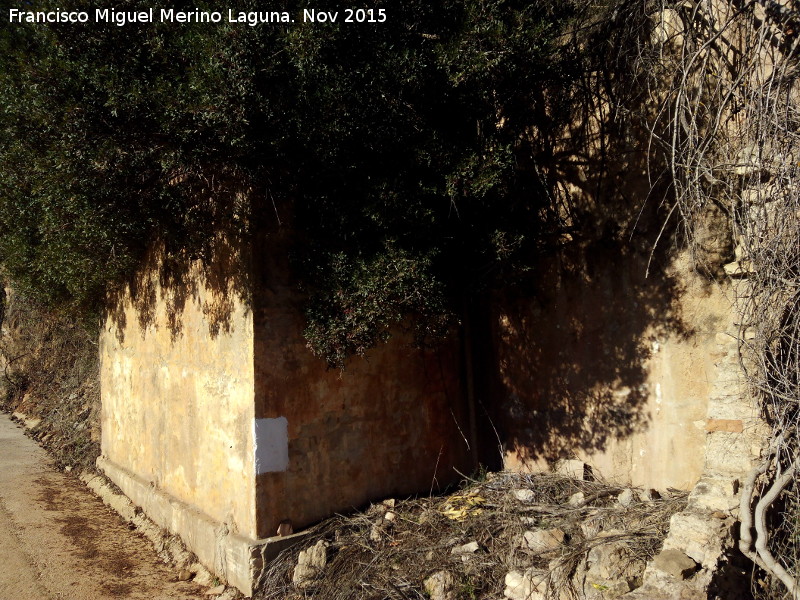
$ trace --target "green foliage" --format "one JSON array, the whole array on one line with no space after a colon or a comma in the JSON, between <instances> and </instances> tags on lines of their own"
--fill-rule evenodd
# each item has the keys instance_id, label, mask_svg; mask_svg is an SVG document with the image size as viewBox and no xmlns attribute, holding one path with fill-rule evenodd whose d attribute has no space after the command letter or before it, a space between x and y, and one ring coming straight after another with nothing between
<instances>
[{"instance_id":1,"label":"green foliage","mask_svg":"<svg viewBox=\"0 0 800 600\"><path fill-rule=\"evenodd\" d=\"M296 213L308 237L300 259L304 272L315 274L306 284L312 296L307 335L312 349L338 365L347 354L359 353L388 337L391 328L411 317L419 340L435 337L457 320L464 297L481 291L509 273L519 274L520 259L535 246L540 221L538 208L547 199L539 182L520 172L517 153L526 151L522 140L534 120L533 112L543 88L568 76L573 64L570 48L557 39L578 10L569 2L493 2L410 2L392 10L393 27L295 28L289 32L290 57L301 88L296 129L304 144L301 170L305 176Z\"/></svg>"},{"instance_id":2,"label":"green foliage","mask_svg":"<svg viewBox=\"0 0 800 600\"><path fill-rule=\"evenodd\" d=\"M581 65L562 35L585 7L582 2L552 0L533 3L511 0L415 1L389 5L376 0L367 5L388 10L386 24L201 25L5 26L0 34L0 129L0 263L18 284L42 300L91 314L101 306L104 290L130 275L153 240L166 240L168 253L205 257L213 232L259 235L247 227L262 218L253 207L222 201L224 181L237 181L292 205L298 273L309 298L307 335L311 349L336 365L386 339L395 325L413 324L420 339L441 334L453 321L464 296L520 273L543 230L541 207L549 201L540 181L519 166L531 126L545 127L542 90L571 83ZM146 2L127 0L116 5L117 10L145 9ZM302 1L285 7L298 17L306 5ZM72 1L58 3L62 11L79 7ZM241 10L257 10L256 2L242 2Z\"/></svg>"},{"instance_id":3,"label":"green foliage","mask_svg":"<svg viewBox=\"0 0 800 600\"><path fill-rule=\"evenodd\" d=\"M310 324L306 332L310 347L334 364L342 364L349 355L360 354L389 337L391 327L410 315L414 317L415 331L420 342L442 335L447 328L447 309L444 302L443 285L431 274L431 261L428 257L416 255L388 246L385 250L367 258L350 256L343 251L329 258L324 267L330 271L323 275L328 287L312 302L309 310Z\"/></svg>"},{"instance_id":4,"label":"green foliage","mask_svg":"<svg viewBox=\"0 0 800 600\"><path fill-rule=\"evenodd\" d=\"M4 26L1 39L5 49L0 70L0 128L0 254L4 268L22 288L49 303L72 306L82 312L98 310L107 284L120 280L134 269L148 244L155 239L167 240L171 252L201 253L219 219L230 221L242 218L231 210L199 201L214 175L238 168L231 153L245 154L245 116L229 107L247 105L247 93L221 59L242 50L234 40L218 53L223 29L211 36L197 27L27 25ZM143 8L145 3L127 2L125 9ZM63 11L74 7L62 2Z\"/></svg>"}]
</instances>

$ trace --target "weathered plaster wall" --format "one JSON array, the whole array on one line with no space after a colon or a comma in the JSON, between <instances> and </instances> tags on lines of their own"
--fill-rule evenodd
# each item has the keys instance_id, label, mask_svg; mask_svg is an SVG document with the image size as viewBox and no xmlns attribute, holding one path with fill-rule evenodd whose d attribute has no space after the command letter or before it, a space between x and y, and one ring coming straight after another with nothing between
<instances>
[{"instance_id":1,"label":"weathered plaster wall","mask_svg":"<svg viewBox=\"0 0 800 600\"><path fill-rule=\"evenodd\" d=\"M499 369L497 387L501 419L507 442L506 464L514 469L542 468L560 458L581 458L608 479L644 487L690 489L702 475L708 424L706 418L712 383L719 378L718 336L730 329L734 316L729 285L712 282L695 271L686 255L645 278L647 256L627 253L618 246L588 248L580 254L551 261L546 268L545 285L532 298L514 300L497 306L493 318Z\"/></svg>"},{"instance_id":2,"label":"weathered plaster wall","mask_svg":"<svg viewBox=\"0 0 800 600\"><path fill-rule=\"evenodd\" d=\"M251 312L233 289L220 288L213 269L202 270L195 264L182 279L189 285L162 285L152 264L145 268L134 300L127 290L107 319L100 338L102 409L102 452L105 458L230 528L230 532L255 537L255 509L253 433L253 329Z\"/></svg>"},{"instance_id":3,"label":"weathered plaster wall","mask_svg":"<svg viewBox=\"0 0 800 600\"><path fill-rule=\"evenodd\" d=\"M286 467L262 470L257 479L258 535L274 535L279 523L288 518L297 529L339 511L346 511L378 498L429 491L460 477L453 467L465 472L472 469L468 450L458 427L467 432L464 399L460 378L458 345L454 342L426 351L413 346L411 336L398 333L390 342L348 362L344 371L328 369L323 361L312 356L302 335L305 324L302 309L302 299L289 277L287 254L278 242L271 245L263 261L258 261L257 291L254 297L256 412L257 420L286 420Z\"/></svg>"},{"instance_id":4,"label":"weathered plaster wall","mask_svg":"<svg viewBox=\"0 0 800 600\"><path fill-rule=\"evenodd\" d=\"M426 351L414 347L410 336L399 331L389 343L349 362L345 371L327 369L325 362L311 354L303 337L303 299L291 275L287 249L293 241L282 230L253 246L256 257L245 276L252 293L245 302L232 286L221 287L220 265L192 266L170 287L159 280L157 264L146 265L134 292L126 292L108 319L101 340L101 379L103 399L103 450L104 458L236 532L253 540L275 535L279 523L289 518L296 530L330 515L386 496L429 491L460 477L453 467L465 473L473 468L462 431L468 430L460 372L459 346L456 340Z\"/></svg>"},{"instance_id":5,"label":"weathered plaster wall","mask_svg":"<svg viewBox=\"0 0 800 600\"><path fill-rule=\"evenodd\" d=\"M582 458L605 478L641 486L690 489L701 476L707 439L707 410L713 382L720 378L716 336L728 330L734 319L733 297L722 266L734 257L729 216L709 206L697 221L690 255L672 207L674 192L659 175L669 169L653 148L653 134L636 118L621 117L614 104L622 100L631 114L649 115L658 102L657 87L642 95L641 81L599 71L587 77L585 91L568 97L561 121L531 134L535 163L548 187L552 234L542 241L541 257L531 265L523 289L493 298L489 310L488 354L495 370L485 385L485 395L492 399L495 420L504 446L506 466L517 469L547 469L559 459Z\"/></svg>"}]
</instances>

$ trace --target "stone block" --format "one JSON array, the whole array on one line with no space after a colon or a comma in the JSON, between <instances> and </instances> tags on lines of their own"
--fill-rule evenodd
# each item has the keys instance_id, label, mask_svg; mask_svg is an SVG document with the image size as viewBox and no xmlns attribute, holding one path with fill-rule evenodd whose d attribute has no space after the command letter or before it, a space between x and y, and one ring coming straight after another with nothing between
<instances>
[{"instance_id":1,"label":"stone block","mask_svg":"<svg viewBox=\"0 0 800 600\"><path fill-rule=\"evenodd\" d=\"M645 567L645 562L634 556L626 543L619 541L599 544L592 547L587 557L587 578L597 582L603 582L607 583L618 580L623 581L634 579L641 575Z\"/></svg>"},{"instance_id":2,"label":"stone block","mask_svg":"<svg viewBox=\"0 0 800 600\"><path fill-rule=\"evenodd\" d=\"M708 419L735 420L741 420L746 422L755 419L754 415L755 411L752 403L747 398L743 399L742 394L728 394L712 397L708 409ZM746 428L747 423L743 424Z\"/></svg>"},{"instance_id":3,"label":"stone block","mask_svg":"<svg viewBox=\"0 0 800 600\"><path fill-rule=\"evenodd\" d=\"M593 546L587 556L585 574L576 581L579 587L583 587L583 597L589 600L603 600L621 597L639 584L646 565L645 561L634 555L625 542L610 542Z\"/></svg>"},{"instance_id":4,"label":"stone block","mask_svg":"<svg viewBox=\"0 0 800 600\"><path fill-rule=\"evenodd\" d=\"M674 514L670 521L670 534L664 544L664 549L677 549L683 552L704 568L713 571L724 552L728 537L726 530L726 522L711 518L706 514L689 511Z\"/></svg>"},{"instance_id":5,"label":"stone block","mask_svg":"<svg viewBox=\"0 0 800 600\"><path fill-rule=\"evenodd\" d=\"M738 510L739 501L736 479L731 477L704 477L695 486L689 496L688 507L694 510L709 511L721 511L726 512Z\"/></svg>"},{"instance_id":6,"label":"stone block","mask_svg":"<svg viewBox=\"0 0 800 600\"><path fill-rule=\"evenodd\" d=\"M742 420L726 419L716 419L710 418L707 419L705 428L707 432L718 432L741 433L744 429Z\"/></svg>"},{"instance_id":7,"label":"stone block","mask_svg":"<svg viewBox=\"0 0 800 600\"><path fill-rule=\"evenodd\" d=\"M745 386L738 376L729 376L726 374L718 377L711 386L710 397L712 399L720 397L732 396L740 399L746 396L745 391ZM731 365L731 369L738 369L738 363Z\"/></svg>"},{"instance_id":8,"label":"stone block","mask_svg":"<svg viewBox=\"0 0 800 600\"><path fill-rule=\"evenodd\" d=\"M723 431L714 431L708 433L706 437L706 453L705 472L738 478L751 470L752 466L752 459L750 449L750 444L746 436L741 433L734 433Z\"/></svg>"}]
</instances>

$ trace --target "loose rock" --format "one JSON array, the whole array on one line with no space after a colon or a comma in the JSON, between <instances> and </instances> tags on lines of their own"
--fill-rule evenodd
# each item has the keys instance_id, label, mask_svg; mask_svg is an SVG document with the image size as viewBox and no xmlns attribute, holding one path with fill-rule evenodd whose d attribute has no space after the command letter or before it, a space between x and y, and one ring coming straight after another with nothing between
<instances>
[{"instance_id":1,"label":"loose rock","mask_svg":"<svg viewBox=\"0 0 800 600\"><path fill-rule=\"evenodd\" d=\"M641 489L643 490L638 490L637 495L640 501L649 503L654 501L660 498L659 492L654 489Z\"/></svg>"},{"instance_id":2,"label":"loose rock","mask_svg":"<svg viewBox=\"0 0 800 600\"><path fill-rule=\"evenodd\" d=\"M634 492L629 488L627 488L619 494L617 498L617 502L623 507L629 507L633 503L634 499Z\"/></svg>"},{"instance_id":3,"label":"loose rock","mask_svg":"<svg viewBox=\"0 0 800 600\"><path fill-rule=\"evenodd\" d=\"M455 555L472 554L478 551L480 547L479 543L477 541L473 541L466 544L452 548L451 553Z\"/></svg>"},{"instance_id":4,"label":"loose rock","mask_svg":"<svg viewBox=\"0 0 800 600\"><path fill-rule=\"evenodd\" d=\"M580 528L584 538L589 539L596 537L601 532L603 525L603 521L602 517L599 518L595 515L591 515L580 524Z\"/></svg>"},{"instance_id":5,"label":"loose rock","mask_svg":"<svg viewBox=\"0 0 800 600\"><path fill-rule=\"evenodd\" d=\"M193 581L199 585L206 586L210 585L215 581L215 577L206 569L199 564L191 566L194 573Z\"/></svg>"},{"instance_id":6,"label":"loose rock","mask_svg":"<svg viewBox=\"0 0 800 600\"><path fill-rule=\"evenodd\" d=\"M423 585L431 600L455 600L456 596L454 592L455 580L452 574L446 571L440 571L431 575L424 581Z\"/></svg>"},{"instance_id":7,"label":"loose rock","mask_svg":"<svg viewBox=\"0 0 800 600\"><path fill-rule=\"evenodd\" d=\"M547 575L539 571L533 569L529 569L524 572L515 570L508 573L505 578L505 583L504 596L510 600L545 600L546 584Z\"/></svg>"},{"instance_id":8,"label":"loose rock","mask_svg":"<svg viewBox=\"0 0 800 600\"><path fill-rule=\"evenodd\" d=\"M512 495L518 500L525 503L529 503L533 502L535 498L535 494L533 490L527 489L516 489L512 491Z\"/></svg>"},{"instance_id":9,"label":"loose rock","mask_svg":"<svg viewBox=\"0 0 800 600\"><path fill-rule=\"evenodd\" d=\"M615 598L632 590L636 585L640 585L640 580L646 564L643 560L633 555L625 542L610 542L594 546L589 552L587 558L587 568L584 579L583 591L587 599L596 600Z\"/></svg>"},{"instance_id":10,"label":"loose rock","mask_svg":"<svg viewBox=\"0 0 800 600\"><path fill-rule=\"evenodd\" d=\"M524 540L529 549L537 553L542 553L552 551L558 548L564 543L565 535L563 530L556 528L534 531L528 531L524 533Z\"/></svg>"},{"instance_id":11,"label":"loose rock","mask_svg":"<svg viewBox=\"0 0 800 600\"><path fill-rule=\"evenodd\" d=\"M696 562L680 550L674 549L668 549L662 551L653 561L653 566L659 570L680 579L687 579L692 576L698 567Z\"/></svg>"},{"instance_id":12,"label":"loose rock","mask_svg":"<svg viewBox=\"0 0 800 600\"><path fill-rule=\"evenodd\" d=\"M277 535L282 537L290 535L293 533L293 528L291 520L286 519L286 520L281 521L278 527L277 531Z\"/></svg>"},{"instance_id":13,"label":"loose rock","mask_svg":"<svg viewBox=\"0 0 800 600\"><path fill-rule=\"evenodd\" d=\"M568 505L574 507L578 507L583 505L585 501L585 494L582 492L577 492L574 494L572 494L568 500Z\"/></svg>"},{"instance_id":14,"label":"loose rock","mask_svg":"<svg viewBox=\"0 0 800 600\"><path fill-rule=\"evenodd\" d=\"M372 542L380 542L383 538L384 534L384 530L381 523L373 524L371 528L369 537Z\"/></svg>"},{"instance_id":15,"label":"loose rock","mask_svg":"<svg viewBox=\"0 0 800 600\"><path fill-rule=\"evenodd\" d=\"M300 586L307 584L319 577L327 564L327 551L330 544L324 540L320 540L314 545L307 549L300 552L298 559L298 563L293 572L293 582Z\"/></svg>"}]
</instances>

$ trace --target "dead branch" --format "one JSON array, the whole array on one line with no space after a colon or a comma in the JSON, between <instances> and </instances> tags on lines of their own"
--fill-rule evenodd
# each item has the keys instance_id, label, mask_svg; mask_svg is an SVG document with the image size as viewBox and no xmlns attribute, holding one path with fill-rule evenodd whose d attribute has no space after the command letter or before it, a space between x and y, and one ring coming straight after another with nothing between
<instances>
[{"instance_id":1,"label":"dead branch","mask_svg":"<svg viewBox=\"0 0 800 600\"><path fill-rule=\"evenodd\" d=\"M784 473L775 478L771 486L758 503L754 512L756 534L755 548L761 560L761 566L771 574L776 577L785 585L793 600L800 598L800 590L797 582L774 557L768 547L769 536L766 521L766 511L791 482L797 470L799 461L795 461Z\"/></svg>"}]
</instances>

